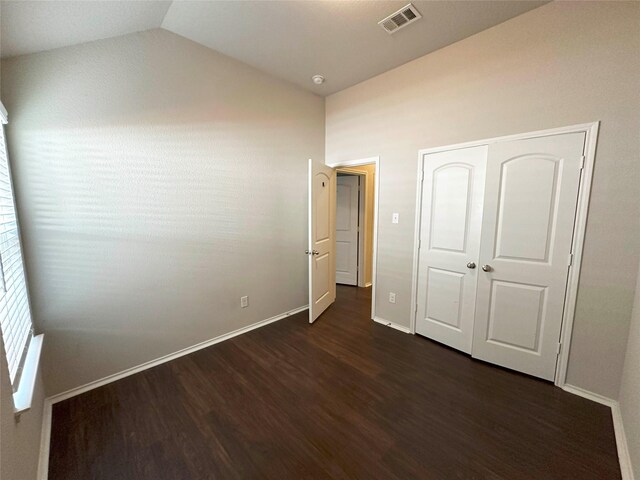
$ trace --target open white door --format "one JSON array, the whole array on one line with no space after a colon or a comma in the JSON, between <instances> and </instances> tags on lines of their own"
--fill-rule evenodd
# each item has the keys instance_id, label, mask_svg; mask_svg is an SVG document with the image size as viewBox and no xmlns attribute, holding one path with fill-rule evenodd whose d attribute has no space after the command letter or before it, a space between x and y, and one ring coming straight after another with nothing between
<instances>
[{"instance_id":1,"label":"open white door","mask_svg":"<svg viewBox=\"0 0 640 480\"><path fill-rule=\"evenodd\" d=\"M549 380L554 379L565 298L568 270L572 260L571 248L585 138L583 132L502 142L490 146L487 165L480 254L475 324L472 354L476 358Z\"/></svg>"},{"instance_id":2,"label":"open white door","mask_svg":"<svg viewBox=\"0 0 640 480\"><path fill-rule=\"evenodd\" d=\"M356 286L358 282L358 270L359 224L359 175L342 175L337 177L336 237L336 283Z\"/></svg>"},{"instance_id":3,"label":"open white door","mask_svg":"<svg viewBox=\"0 0 640 480\"><path fill-rule=\"evenodd\" d=\"M309 248L306 252L309 256L309 320L312 324L335 300L336 296L335 265L335 253L336 249L335 238L336 186L336 174L335 170L323 164L309 159Z\"/></svg>"},{"instance_id":4,"label":"open white door","mask_svg":"<svg viewBox=\"0 0 640 480\"><path fill-rule=\"evenodd\" d=\"M479 261L481 223L487 152L487 145L428 154L424 156L423 163L424 180L423 186L419 256L418 300L416 324L416 332L464 352L471 353L472 346L477 278L476 266Z\"/></svg>"}]
</instances>

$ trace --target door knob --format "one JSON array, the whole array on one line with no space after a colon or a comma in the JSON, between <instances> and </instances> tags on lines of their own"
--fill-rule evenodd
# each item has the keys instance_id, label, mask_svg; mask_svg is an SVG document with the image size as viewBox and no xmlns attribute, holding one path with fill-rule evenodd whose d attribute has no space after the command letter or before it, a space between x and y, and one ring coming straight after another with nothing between
<instances>
[{"instance_id":1,"label":"door knob","mask_svg":"<svg viewBox=\"0 0 640 480\"><path fill-rule=\"evenodd\" d=\"M311 253L311 251L307 250L305 250L305 254L310 255Z\"/></svg>"},{"instance_id":2,"label":"door knob","mask_svg":"<svg viewBox=\"0 0 640 480\"><path fill-rule=\"evenodd\" d=\"M482 270L485 272L489 272L493 270L493 269L490 265L486 264L482 266Z\"/></svg>"},{"instance_id":3,"label":"door knob","mask_svg":"<svg viewBox=\"0 0 640 480\"><path fill-rule=\"evenodd\" d=\"M475 269L476 268L476 264L474 262L471 262L467 263L467 268L471 269Z\"/></svg>"},{"instance_id":4,"label":"door knob","mask_svg":"<svg viewBox=\"0 0 640 480\"><path fill-rule=\"evenodd\" d=\"M319 251L315 250L312 250L312 255L319 255Z\"/></svg>"}]
</instances>

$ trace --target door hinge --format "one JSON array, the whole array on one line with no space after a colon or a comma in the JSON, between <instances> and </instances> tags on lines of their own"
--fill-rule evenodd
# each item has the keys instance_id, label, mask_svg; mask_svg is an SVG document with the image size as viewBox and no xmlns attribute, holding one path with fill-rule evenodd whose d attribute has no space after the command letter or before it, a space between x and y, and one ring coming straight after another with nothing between
<instances>
[{"instance_id":1,"label":"door hinge","mask_svg":"<svg viewBox=\"0 0 640 480\"><path fill-rule=\"evenodd\" d=\"M568 260L568 266L571 266L572 265L573 257L573 253L569 253Z\"/></svg>"},{"instance_id":2,"label":"door hinge","mask_svg":"<svg viewBox=\"0 0 640 480\"><path fill-rule=\"evenodd\" d=\"M583 155L582 157L581 155L580 166L580 170L582 170L584 169L586 157Z\"/></svg>"},{"instance_id":3,"label":"door hinge","mask_svg":"<svg viewBox=\"0 0 640 480\"><path fill-rule=\"evenodd\" d=\"M424 180L424 170L422 170L421 173L421 177L420 181L423 182Z\"/></svg>"},{"instance_id":4,"label":"door hinge","mask_svg":"<svg viewBox=\"0 0 640 480\"><path fill-rule=\"evenodd\" d=\"M421 238L419 238L418 243L418 251L421 247Z\"/></svg>"},{"instance_id":5,"label":"door hinge","mask_svg":"<svg viewBox=\"0 0 640 480\"><path fill-rule=\"evenodd\" d=\"M559 355L561 351L561 348L562 344L560 341L557 345L557 355Z\"/></svg>"}]
</instances>

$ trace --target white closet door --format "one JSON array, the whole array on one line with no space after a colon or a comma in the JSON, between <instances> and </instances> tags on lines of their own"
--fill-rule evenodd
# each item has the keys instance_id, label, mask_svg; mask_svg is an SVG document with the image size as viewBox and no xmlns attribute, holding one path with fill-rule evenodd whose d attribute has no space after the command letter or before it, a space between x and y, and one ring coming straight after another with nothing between
<instances>
[{"instance_id":1,"label":"white closet door","mask_svg":"<svg viewBox=\"0 0 640 480\"><path fill-rule=\"evenodd\" d=\"M415 332L470 354L473 333L477 271L476 266L479 256L481 222L487 146L475 147L424 155L424 172L420 245L419 256L418 306Z\"/></svg>"},{"instance_id":2,"label":"white closet door","mask_svg":"<svg viewBox=\"0 0 640 480\"><path fill-rule=\"evenodd\" d=\"M358 270L359 224L359 175L339 175L337 179L337 188L336 235L336 283L356 286L358 282Z\"/></svg>"},{"instance_id":3,"label":"white closet door","mask_svg":"<svg viewBox=\"0 0 640 480\"><path fill-rule=\"evenodd\" d=\"M487 166L480 257L482 267L479 271L473 346L473 357L549 380L554 379L563 311L585 135L584 133L572 133L492 144L489 149Z\"/></svg>"}]
</instances>

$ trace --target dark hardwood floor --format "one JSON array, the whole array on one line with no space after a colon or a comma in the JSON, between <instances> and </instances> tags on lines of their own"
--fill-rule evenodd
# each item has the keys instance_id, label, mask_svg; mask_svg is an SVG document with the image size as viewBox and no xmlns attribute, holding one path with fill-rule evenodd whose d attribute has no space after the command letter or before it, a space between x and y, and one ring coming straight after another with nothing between
<instances>
[{"instance_id":1,"label":"dark hardwood floor","mask_svg":"<svg viewBox=\"0 0 640 480\"><path fill-rule=\"evenodd\" d=\"M482 363L428 340L399 332L369 321L370 290L338 286L338 301L314 324L309 326L305 312L54 405L49 480L283 479L616 479L620 476L610 409L567 393L547 383Z\"/></svg>"}]
</instances>

